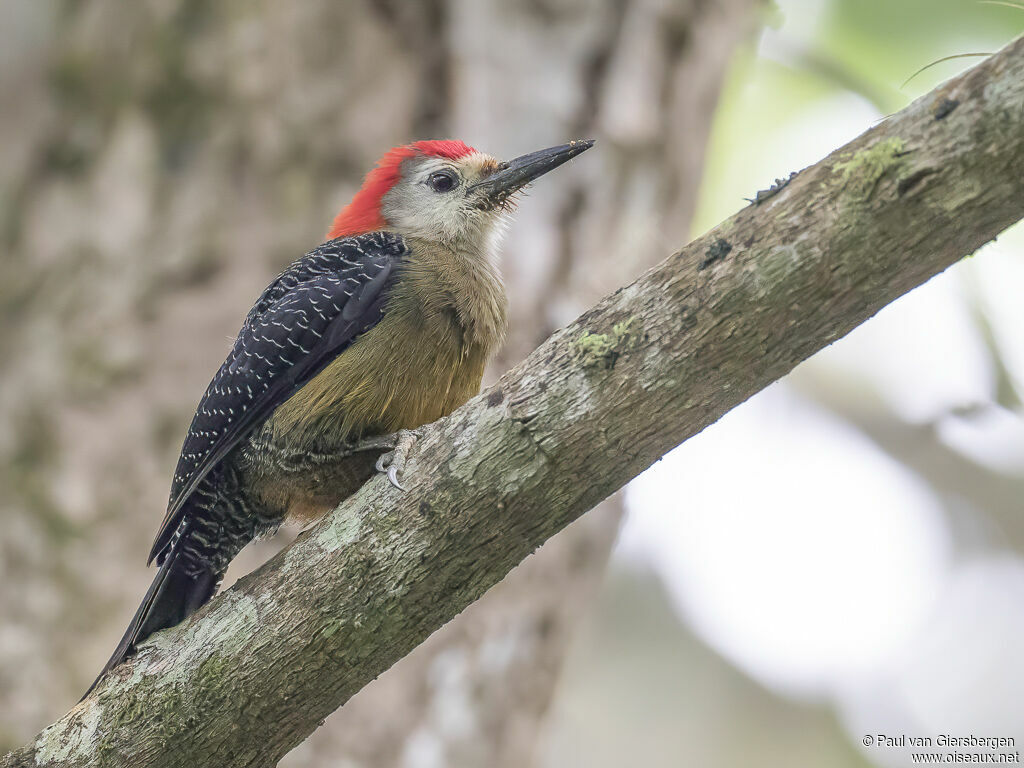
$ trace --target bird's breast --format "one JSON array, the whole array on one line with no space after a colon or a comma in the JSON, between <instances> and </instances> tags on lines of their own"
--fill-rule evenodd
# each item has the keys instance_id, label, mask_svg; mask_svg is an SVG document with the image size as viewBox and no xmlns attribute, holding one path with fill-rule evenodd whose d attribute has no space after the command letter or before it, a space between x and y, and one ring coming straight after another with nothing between
<instances>
[{"instance_id":1,"label":"bird's breast","mask_svg":"<svg viewBox=\"0 0 1024 768\"><path fill-rule=\"evenodd\" d=\"M403 303L400 297L396 306L389 308L379 324L364 334L273 413L267 424L275 439L297 447L308 445L322 451L371 434L385 434L426 424L452 412L478 392L485 367L497 344L467 333L454 309L443 307L428 311L412 302Z\"/></svg>"}]
</instances>

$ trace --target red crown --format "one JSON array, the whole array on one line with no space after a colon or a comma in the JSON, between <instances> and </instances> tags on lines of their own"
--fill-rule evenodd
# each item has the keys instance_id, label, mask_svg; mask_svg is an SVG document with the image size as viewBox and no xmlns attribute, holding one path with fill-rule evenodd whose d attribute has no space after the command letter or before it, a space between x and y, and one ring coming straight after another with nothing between
<instances>
[{"instance_id":1,"label":"red crown","mask_svg":"<svg viewBox=\"0 0 1024 768\"><path fill-rule=\"evenodd\" d=\"M336 217L327 236L330 239L364 233L384 228L386 224L381 213L381 202L383 197L398 181L401 175L400 165L407 159L419 155L435 156L455 160L475 152L473 148L458 140L424 140L410 144L392 148L381 157L376 166L367 174L361 187L352 200Z\"/></svg>"}]
</instances>

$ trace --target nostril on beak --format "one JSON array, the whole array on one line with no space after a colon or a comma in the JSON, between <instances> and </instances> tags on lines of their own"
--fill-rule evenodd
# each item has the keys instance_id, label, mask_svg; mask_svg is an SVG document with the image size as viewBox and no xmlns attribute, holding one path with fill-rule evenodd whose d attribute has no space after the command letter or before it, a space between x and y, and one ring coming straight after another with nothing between
<instances>
[{"instance_id":1,"label":"nostril on beak","mask_svg":"<svg viewBox=\"0 0 1024 768\"><path fill-rule=\"evenodd\" d=\"M593 146L593 140L578 140L563 145L552 147L525 155L499 164L496 171L485 179L473 185L468 189L479 193L481 208L490 205L500 205L512 195L542 175L547 173Z\"/></svg>"}]
</instances>

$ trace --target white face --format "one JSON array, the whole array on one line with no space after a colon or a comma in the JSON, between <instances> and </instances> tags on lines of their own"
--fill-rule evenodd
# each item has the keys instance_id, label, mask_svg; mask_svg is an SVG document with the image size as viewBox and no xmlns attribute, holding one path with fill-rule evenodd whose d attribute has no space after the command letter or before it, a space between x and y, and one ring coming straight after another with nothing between
<instances>
[{"instance_id":1,"label":"white face","mask_svg":"<svg viewBox=\"0 0 1024 768\"><path fill-rule=\"evenodd\" d=\"M483 205L481 196L468 191L468 187L492 174L498 168L498 162L488 155L477 152L456 161L430 156L415 157L405 161L402 166L402 178L382 199L381 211L390 228L404 235L422 238L460 248L487 251L503 217L503 209Z\"/></svg>"}]
</instances>

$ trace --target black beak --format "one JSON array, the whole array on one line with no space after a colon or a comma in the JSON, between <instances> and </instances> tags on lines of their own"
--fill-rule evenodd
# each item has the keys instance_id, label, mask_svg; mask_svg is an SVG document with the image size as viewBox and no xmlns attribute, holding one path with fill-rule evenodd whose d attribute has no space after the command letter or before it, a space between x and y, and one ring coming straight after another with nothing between
<instances>
[{"instance_id":1,"label":"black beak","mask_svg":"<svg viewBox=\"0 0 1024 768\"><path fill-rule=\"evenodd\" d=\"M564 144L530 153L501 164L496 172L489 177L469 187L469 192L479 194L481 206L492 207L502 204L514 193L541 176L580 154L594 145L594 140L577 140Z\"/></svg>"}]
</instances>

